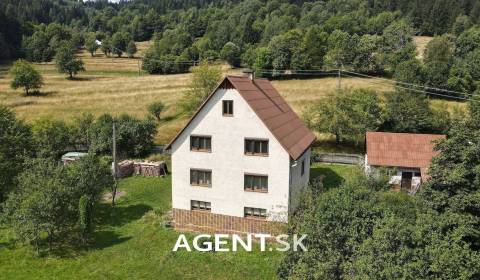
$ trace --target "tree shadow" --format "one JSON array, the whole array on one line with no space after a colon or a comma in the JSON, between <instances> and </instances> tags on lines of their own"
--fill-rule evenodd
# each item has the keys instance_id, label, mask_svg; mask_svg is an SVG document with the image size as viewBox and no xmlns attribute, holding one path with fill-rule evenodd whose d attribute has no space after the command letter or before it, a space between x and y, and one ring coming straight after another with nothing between
<instances>
[{"instance_id":1,"label":"tree shadow","mask_svg":"<svg viewBox=\"0 0 480 280\"><path fill-rule=\"evenodd\" d=\"M117 226L121 226L131 222L140 219L147 212L153 209L151 206L144 204L138 204L125 206L117 205L114 207L106 203L102 203L98 205L96 210L98 214L98 219L97 224L102 225Z\"/></svg>"},{"instance_id":2,"label":"tree shadow","mask_svg":"<svg viewBox=\"0 0 480 280\"><path fill-rule=\"evenodd\" d=\"M177 119L183 114L185 114L182 112L177 112L177 113L169 115L162 116L160 121L160 124L164 124Z\"/></svg>"},{"instance_id":3,"label":"tree shadow","mask_svg":"<svg viewBox=\"0 0 480 280\"><path fill-rule=\"evenodd\" d=\"M45 240L42 240L42 247L37 254L41 257L71 258L69 259L75 258L86 253L91 250L95 250L107 248L112 246L118 244L122 243L131 239L130 236L121 237L118 233L110 230L98 230L93 233L91 237L91 241L84 244L80 242L77 238L73 237L72 239L67 241L57 242L54 245L51 249L47 249L48 246Z\"/></svg>"},{"instance_id":4,"label":"tree shadow","mask_svg":"<svg viewBox=\"0 0 480 280\"><path fill-rule=\"evenodd\" d=\"M331 189L332 188L340 186L344 181L344 178L342 177L336 172L330 168L324 167L312 167L310 171L310 176L311 180L313 180L321 176L322 177L323 187L327 190Z\"/></svg>"},{"instance_id":5,"label":"tree shadow","mask_svg":"<svg viewBox=\"0 0 480 280\"><path fill-rule=\"evenodd\" d=\"M94 241L91 246L91 248L96 249L102 249L110 247L127 241L131 239L133 237L127 236L121 236L115 232L106 230L104 231L99 231L95 232L94 237Z\"/></svg>"},{"instance_id":6,"label":"tree shadow","mask_svg":"<svg viewBox=\"0 0 480 280\"><path fill-rule=\"evenodd\" d=\"M26 95L24 93L24 96L29 97L44 97L54 95L58 93L58 91L34 91Z\"/></svg>"},{"instance_id":7,"label":"tree shadow","mask_svg":"<svg viewBox=\"0 0 480 280\"><path fill-rule=\"evenodd\" d=\"M72 78L67 78L67 80L74 81L91 81L95 79L95 77L76 77L76 76Z\"/></svg>"},{"instance_id":8,"label":"tree shadow","mask_svg":"<svg viewBox=\"0 0 480 280\"><path fill-rule=\"evenodd\" d=\"M0 249L5 248L10 249L14 248L15 243L14 241L11 241L7 242L0 242Z\"/></svg>"}]
</instances>

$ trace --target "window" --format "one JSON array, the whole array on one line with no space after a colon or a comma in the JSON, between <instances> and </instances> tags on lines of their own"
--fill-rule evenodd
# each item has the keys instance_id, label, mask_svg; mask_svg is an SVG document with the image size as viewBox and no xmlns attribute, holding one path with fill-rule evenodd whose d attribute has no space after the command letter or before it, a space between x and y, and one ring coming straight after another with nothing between
<instances>
[{"instance_id":1,"label":"window","mask_svg":"<svg viewBox=\"0 0 480 280\"><path fill-rule=\"evenodd\" d=\"M244 210L244 217L247 218L255 218L264 219L267 217L267 213L266 209L256 208L249 207L245 207Z\"/></svg>"},{"instance_id":2,"label":"window","mask_svg":"<svg viewBox=\"0 0 480 280\"><path fill-rule=\"evenodd\" d=\"M211 137L209 136L191 136L190 139L190 147L191 151L211 151Z\"/></svg>"},{"instance_id":3,"label":"window","mask_svg":"<svg viewBox=\"0 0 480 280\"><path fill-rule=\"evenodd\" d=\"M223 116L233 116L233 100L223 100Z\"/></svg>"},{"instance_id":4,"label":"window","mask_svg":"<svg viewBox=\"0 0 480 280\"><path fill-rule=\"evenodd\" d=\"M305 172L305 159L302 160L301 169L301 176L303 176Z\"/></svg>"},{"instance_id":5,"label":"window","mask_svg":"<svg viewBox=\"0 0 480 280\"><path fill-rule=\"evenodd\" d=\"M195 210L204 211L210 212L211 210L211 203L209 202L199 201L195 200L191 200L191 210Z\"/></svg>"},{"instance_id":6,"label":"window","mask_svg":"<svg viewBox=\"0 0 480 280\"><path fill-rule=\"evenodd\" d=\"M245 154L248 155L261 155L265 156L268 155L268 140L267 140L246 139L245 140Z\"/></svg>"},{"instance_id":7,"label":"window","mask_svg":"<svg viewBox=\"0 0 480 280\"><path fill-rule=\"evenodd\" d=\"M190 181L191 185L198 186L204 186L211 187L211 173L213 173L209 170L203 170L191 169L190 172Z\"/></svg>"},{"instance_id":8,"label":"window","mask_svg":"<svg viewBox=\"0 0 480 280\"><path fill-rule=\"evenodd\" d=\"M268 176L262 175L257 175L245 174L244 177L244 190L248 191L261 192L268 192Z\"/></svg>"},{"instance_id":9,"label":"window","mask_svg":"<svg viewBox=\"0 0 480 280\"><path fill-rule=\"evenodd\" d=\"M415 172L414 176L417 177L421 177L421 173L419 172Z\"/></svg>"}]
</instances>

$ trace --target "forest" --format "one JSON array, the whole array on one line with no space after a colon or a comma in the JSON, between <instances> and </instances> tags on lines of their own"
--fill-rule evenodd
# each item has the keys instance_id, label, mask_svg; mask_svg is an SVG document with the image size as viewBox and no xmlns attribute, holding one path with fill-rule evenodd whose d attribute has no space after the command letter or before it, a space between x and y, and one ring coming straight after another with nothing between
<instances>
[{"instance_id":1,"label":"forest","mask_svg":"<svg viewBox=\"0 0 480 280\"><path fill-rule=\"evenodd\" d=\"M153 40L153 46L144 54L142 69L151 74L165 74L186 72L199 60L224 60L234 67L253 67L259 75L270 76L287 71L324 71L341 68L348 71L393 77L402 82L416 83L452 91L445 94L455 96L470 95L475 92L480 75L480 29L477 25L480 20L480 1L470 0L461 1L445 0L440 1L344 0L315 1L259 0L235 1L160 1L144 0L122 1L117 4L106 1L94 1L44 0L35 2L6 0L0 3L0 60L22 57L35 62L51 61L63 42L69 41L79 48L85 46L93 54L99 49L107 55L131 54L137 50L126 50L136 41ZM436 36L434 40L428 44L424 61L419 60L412 39L416 35Z\"/></svg>"}]
</instances>

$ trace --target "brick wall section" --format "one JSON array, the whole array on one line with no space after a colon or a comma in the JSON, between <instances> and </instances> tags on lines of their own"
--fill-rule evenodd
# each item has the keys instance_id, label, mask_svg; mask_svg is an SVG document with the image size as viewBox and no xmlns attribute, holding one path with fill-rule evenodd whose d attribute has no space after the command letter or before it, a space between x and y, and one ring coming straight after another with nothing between
<instances>
[{"instance_id":1,"label":"brick wall section","mask_svg":"<svg viewBox=\"0 0 480 280\"><path fill-rule=\"evenodd\" d=\"M217 214L208 212L194 211L173 208L173 220L175 229L189 231L215 233L227 233L231 234L236 233L264 233L274 235L284 232L283 230L286 224L278 222L272 222L261 220Z\"/></svg>"}]
</instances>

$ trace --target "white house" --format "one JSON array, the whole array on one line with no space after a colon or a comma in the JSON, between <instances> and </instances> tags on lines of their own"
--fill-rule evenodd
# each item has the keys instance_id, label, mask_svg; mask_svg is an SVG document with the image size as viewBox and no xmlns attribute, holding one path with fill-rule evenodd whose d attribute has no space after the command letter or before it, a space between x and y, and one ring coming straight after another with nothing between
<instances>
[{"instance_id":1,"label":"white house","mask_svg":"<svg viewBox=\"0 0 480 280\"><path fill-rule=\"evenodd\" d=\"M366 144L365 167L367 172L371 172L380 167L393 168L395 172L391 175L389 183L398 189L403 189L411 193L415 193L423 182L428 179L428 169L431 163L433 157L438 153L434 151L435 141L446 138L445 135L422 134L400 133L372 132L367 132L366 137Z\"/></svg>"},{"instance_id":2,"label":"white house","mask_svg":"<svg viewBox=\"0 0 480 280\"><path fill-rule=\"evenodd\" d=\"M286 222L289 214L298 202L299 191L309 183L310 147L316 138L293 111L267 79L254 79L250 77L227 76L205 101L186 125L167 147L172 152L172 200L173 216L175 227L189 230L235 232L267 232L268 221Z\"/></svg>"}]
</instances>

